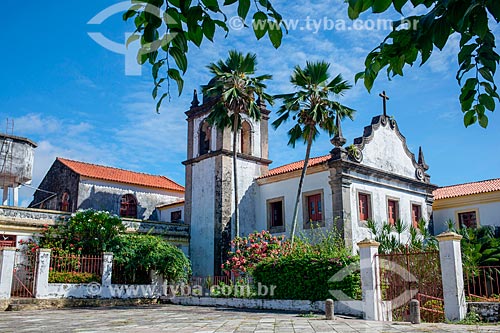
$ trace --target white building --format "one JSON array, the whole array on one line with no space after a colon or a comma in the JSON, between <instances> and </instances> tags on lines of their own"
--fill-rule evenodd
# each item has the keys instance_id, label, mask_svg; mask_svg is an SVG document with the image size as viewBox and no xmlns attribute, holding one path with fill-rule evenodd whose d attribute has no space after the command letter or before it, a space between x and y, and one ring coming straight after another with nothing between
<instances>
[{"instance_id":1,"label":"white building","mask_svg":"<svg viewBox=\"0 0 500 333\"><path fill-rule=\"evenodd\" d=\"M435 201L433 206L434 212L434 232L437 234L447 230L448 226L448 221L452 220L457 228L464 225L470 228L475 228L481 226L492 226L500 229L500 179L493 179L438 188L434 192Z\"/></svg>"},{"instance_id":2,"label":"white building","mask_svg":"<svg viewBox=\"0 0 500 333\"><path fill-rule=\"evenodd\" d=\"M431 218L434 187L431 183L421 149L417 160L409 150L395 120L384 114L373 118L372 123L364 129L363 135L355 140L347 149L342 147L346 141L340 132L332 141L334 146L330 154L311 159L304 183L299 215L298 232L309 229L313 224L323 228L336 227L342 234L347 245L354 247L357 242L369 236L366 223L369 218L378 223L394 223L398 218L408 224L415 223L422 217L427 220ZM186 113L188 117L188 158L184 163L186 167L186 193L185 220L191 227L190 254L195 275L219 275L221 263L225 260L230 240L234 235L233 218L232 133L228 128L222 131L209 126L206 120L214 101L206 100L200 106L195 94L191 108ZM262 119L258 122L245 118L237 139L238 163L239 214L241 235L265 229L277 234L289 235L291 229L293 208L303 161L268 170L268 127L269 111L261 104Z\"/></svg>"}]
</instances>

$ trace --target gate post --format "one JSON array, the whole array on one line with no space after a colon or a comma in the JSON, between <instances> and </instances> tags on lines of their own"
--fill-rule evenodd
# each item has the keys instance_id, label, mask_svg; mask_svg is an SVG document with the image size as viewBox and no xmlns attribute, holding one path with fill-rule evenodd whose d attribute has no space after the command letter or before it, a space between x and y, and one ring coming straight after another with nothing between
<instances>
[{"instance_id":1,"label":"gate post","mask_svg":"<svg viewBox=\"0 0 500 333\"><path fill-rule=\"evenodd\" d=\"M37 261L35 275L35 293L34 291L35 298L46 298L48 295L48 291L50 264L51 249L38 249L37 256L38 256Z\"/></svg>"},{"instance_id":2,"label":"gate post","mask_svg":"<svg viewBox=\"0 0 500 333\"><path fill-rule=\"evenodd\" d=\"M0 299L9 299L11 296L12 283L14 266L15 262L15 255L16 247L6 247L0 250Z\"/></svg>"},{"instance_id":3,"label":"gate post","mask_svg":"<svg viewBox=\"0 0 500 333\"><path fill-rule=\"evenodd\" d=\"M366 239L356 244L359 246L360 262L360 269L363 305L364 319L378 321L382 321L383 317L381 313L381 295L379 283L380 279L378 251L379 243L373 240Z\"/></svg>"},{"instance_id":4,"label":"gate post","mask_svg":"<svg viewBox=\"0 0 500 333\"><path fill-rule=\"evenodd\" d=\"M103 267L102 268L102 277L101 284L103 287L107 287L111 286L112 282L112 275L113 257L113 253L111 252L106 252L101 256L103 256L102 263Z\"/></svg>"},{"instance_id":5,"label":"gate post","mask_svg":"<svg viewBox=\"0 0 500 333\"><path fill-rule=\"evenodd\" d=\"M444 300L444 310L446 320L455 321L463 320L465 317L467 309L465 298L462 261L460 243L462 236L452 232L447 232L441 234L436 237L439 242L440 258Z\"/></svg>"}]
</instances>

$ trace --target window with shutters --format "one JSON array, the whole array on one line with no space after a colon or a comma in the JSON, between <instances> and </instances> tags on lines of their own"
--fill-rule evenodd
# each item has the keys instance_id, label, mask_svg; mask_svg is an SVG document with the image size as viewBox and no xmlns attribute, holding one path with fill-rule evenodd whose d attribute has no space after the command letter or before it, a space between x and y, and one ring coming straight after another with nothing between
<instances>
[{"instance_id":1,"label":"window with shutters","mask_svg":"<svg viewBox=\"0 0 500 333\"><path fill-rule=\"evenodd\" d=\"M387 203L388 209L388 216L387 221L390 225L394 225L395 223L399 218L399 204L397 200L395 200L389 199Z\"/></svg>"},{"instance_id":2,"label":"window with shutters","mask_svg":"<svg viewBox=\"0 0 500 333\"><path fill-rule=\"evenodd\" d=\"M371 213L371 195L366 193L358 193L358 199L359 215L359 219L360 221L364 221L368 220L372 218Z\"/></svg>"},{"instance_id":3,"label":"window with shutters","mask_svg":"<svg viewBox=\"0 0 500 333\"><path fill-rule=\"evenodd\" d=\"M325 227L324 214L324 205L323 190L315 190L313 191L305 192L302 197L303 203L303 217L304 219L303 228L306 229L317 227Z\"/></svg>"},{"instance_id":4,"label":"window with shutters","mask_svg":"<svg viewBox=\"0 0 500 333\"><path fill-rule=\"evenodd\" d=\"M70 210L70 197L68 192L64 192L61 199L60 211L67 212L71 211Z\"/></svg>"},{"instance_id":5,"label":"window with shutters","mask_svg":"<svg viewBox=\"0 0 500 333\"><path fill-rule=\"evenodd\" d=\"M459 228L460 227L464 225L468 228L477 228L478 224L477 217L477 211L468 211L466 212L462 212L458 213Z\"/></svg>"},{"instance_id":6,"label":"window with shutters","mask_svg":"<svg viewBox=\"0 0 500 333\"><path fill-rule=\"evenodd\" d=\"M418 226L418 223L422 217L422 206L417 204L413 204L411 205L412 209L412 223L415 228L419 227Z\"/></svg>"},{"instance_id":7,"label":"window with shutters","mask_svg":"<svg viewBox=\"0 0 500 333\"><path fill-rule=\"evenodd\" d=\"M276 198L267 200L267 211L268 229L272 232L285 232L284 213L284 197L279 197L281 198Z\"/></svg>"},{"instance_id":8,"label":"window with shutters","mask_svg":"<svg viewBox=\"0 0 500 333\"><path fill-rule=\"evenodd\" d=\"M120 206L120 216L123 217L137 218L137 201L134 195L132 194L126 194L121 197Z\"/></svg>"}]
</instances>

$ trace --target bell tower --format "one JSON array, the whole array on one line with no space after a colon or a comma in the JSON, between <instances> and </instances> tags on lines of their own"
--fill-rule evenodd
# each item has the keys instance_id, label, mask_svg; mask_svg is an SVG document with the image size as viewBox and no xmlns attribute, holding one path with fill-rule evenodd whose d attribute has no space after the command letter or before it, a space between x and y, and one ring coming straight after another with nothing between
<instances>
[{"instance_id":1,"label":"bell tower","mask_svg":"<svg viewBox=\"0 0 500 333\"><path fill-rule=\"evenodd\" d=\"M204 97L201 105L195 90L190 109L186 112L188 125L187 160L183 162L186 172L185 221L190 224L190 256L193 267L193 276L208 276L221 275L221 265L226 259L227 253L230 249L230 242L234 235L233 217L234 211L234 184L232 154L233 154L232 139L233 134L229 128L220 130L210 125L206 120L215 104L215 100ZM237 155L240 235L244 235L256 230L255 202L256 198L255 179L267 171L271 162L268 158L268 128L269 112L264 103L260 102L261 118L258 122L242 114L242 125L237 134Z\"/></svg>"}]
</instances>

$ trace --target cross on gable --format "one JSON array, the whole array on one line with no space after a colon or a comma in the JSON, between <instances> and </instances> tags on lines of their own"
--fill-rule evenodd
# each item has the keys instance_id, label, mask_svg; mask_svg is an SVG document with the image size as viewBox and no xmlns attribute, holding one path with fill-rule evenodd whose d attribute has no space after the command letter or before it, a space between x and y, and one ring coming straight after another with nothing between
<instances>
[{"instance_id":1,"label":"cross on gable","mask_svg":"<svg viewBox=\"0 0 500 333\"><path fill-rule=\"evenodd\" d=\"M389 97L387 96L385 91L378 95L383 99L383 113L384 117L387 117L387 107L386 103L388 99L389 101Z\"/></svg>"}]
</instances>

